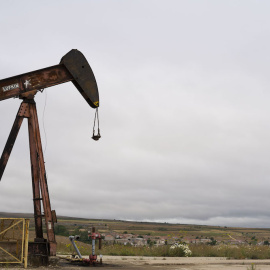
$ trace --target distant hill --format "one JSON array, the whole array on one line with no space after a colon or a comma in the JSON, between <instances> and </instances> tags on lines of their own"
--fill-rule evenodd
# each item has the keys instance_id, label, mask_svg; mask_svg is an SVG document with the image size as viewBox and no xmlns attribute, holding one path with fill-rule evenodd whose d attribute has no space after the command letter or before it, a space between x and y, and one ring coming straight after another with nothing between
<instances>
[{"instance_id":1,"label":"distant hill","mask_svg":"<svg viewBox=\"0 0 270 270\"><path fill-rule=\"evenodd\" d=\"M0 218L27 218L31 219L34 218L34 214L32 213L16 213L4 212L0 212ZM60 219L77 220L87 220L89 219L81 218L74 217L62 216L56 216Z\"/></svg>"},{"instance_id":2,"label":"distant hill","mask_svg":"<svg viewBox=\"0 0 270 270\"><path fill-rule=\"evenodd\" d=\"M82 232L91 230L91 227L95 227L100 233L109 234L130 234L135 237L137 236L150 237L157 239L164 238L179 239L186 242L203 241L206 239L214 239L219 242L223 242L225 243L230 242L258 244L266 241L270 241L270 228L245 228L221 226L194 225L190 224L179 224L151 222L130 221L102 219L92 219L63 216L57 216L58 221L54 228L65 228L66 232L71 233L77 230ZM30 218L30 231L34 231L34 215L29 213L16 213L0 212L0 218Z\"/></svg>"},{"instance_id":3,"label":"distant hill","mask_svg":"<svg viewBox=\"0 0 270 270\"><path fill-rule=\"evenodd\" d=\"M0 218L33 218L34 216L33 214L27 213L12 213L4 212L0 212Z\"/></svg>"}]
</instances>

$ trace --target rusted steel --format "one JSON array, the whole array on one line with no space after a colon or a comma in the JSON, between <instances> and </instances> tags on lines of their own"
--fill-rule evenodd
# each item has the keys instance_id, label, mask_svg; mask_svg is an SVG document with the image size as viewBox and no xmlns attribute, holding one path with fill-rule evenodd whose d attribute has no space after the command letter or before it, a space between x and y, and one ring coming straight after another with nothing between
<instances>
[{"instance_id":1,"label":"rusted steel","mask_svg":"<svg viewBox=\"0 0 270 270\"><path fill-rule=\"evenodd\" d=\"M35 103L33 99L31 104L28 104L31 106L30 109L31 118L33 118L33 129L35 141L35 145L37 153L38 158L39 176L40 188L41 190L43 206L46 226L47 232L47 239L49 243L50 249L50 255L55 257L56 253L56 244L54 230L54 223L53 221L51 208L49 195L47 182L46 175L45 166L42 148L39 128L38 119Z\"/></svg>"},{"instance_id":2,"label":"rusted steel","mask_svg":"<svg viewBox=\"0 0 270 270\"><path fill-rule=\"evenodd\" d=\"M29 118L30 116L29 107L28 103L24 102L22 102L20 108L18 112L18 115L25 118Z\"/></svg>"},{"instance_id":3,"label":"rusted steel","mask_svg":"<svg viewBox=\"0 0 270 270\"><path fill-rule=\"evenodd\" d=\"M34 114L32 106L32 104L29 104L30 109L29 110L29 114L30 116L28 120L29 143L30 149L31 172L32 176L33 201L34 207L34 212L35 228L36 238L41 239L43 238L42 220L41 205L40 189L39 176L39 168L38 153L36 145L35 134L35 127Z\"/></svg>"},{"instance_id":4,"label":"rusted steel","mask_svg":"<svg viewBox=\"0 0 270 270\"><path fill-rule=\"evenodd\" d=\"M48 266L49 262L49 244L46 242L29 242L29 246L28 251L29 255L28 256L30 266L36 267L43 266Z\"/></svg>"},{"instance_id":5,"label":"rusted steel","mask_svg":"<svg viewBox=\"0 0 270 270\"><path fill-rule=\"evenodd\" d=\"M81 52L77 50L72 50L62 57L60 64L31 72L0 80L0 101L6 99L14 97L25 98L33 98L38 90L39 90L70 81L74 82L73 83L89 105L94 108L99 107L99 95L96 80L89 63Z\"/></svg>"},{"instance_id":6,"label":"rusted steel","mask_svg":"<svg viewBox=\"0 0 270 270\"><path fill-rule=\"evenodd\" d=\"M6 99L13 97L19 97L24 94L31 91L35 90L39 90L59 84L73 80L73 78L63 64L59 64L61 65L57 65L42 69L23 74L5 79L0 80L0 101Z\"/></svg>"},{"instance_id":7,"label":"rusted steel","mask_svg":"<svg viewBox=\"0 0 270 270\"><path fill-rule=\"evenodd\" d=\"M47 238L49 250L49 255L56 256L56 244L54 230L54 224L57 220L55 211L51 209L43 154L36 108L34 97L38 91L48 87L70 81L72 81L89 105L94 108L99 107L99 97L97 84L91 68L83 54L77 50L72 50L61 59L61 64L34 71L16 76L0 80L0 101L14 97L18 97L24 100L22 103L18 112L0 161L0 181L2 176L14 144L21 125L24 118L28 118L29 139L33 194L36 235L35 242L44 242L42 227L42 217L45 216L45 222L47 230ZM43 216L41 211L41 199L43 204L44 215Z\"/></svg>"},{"instance_id":8,"label":"rusted steel","mask_svg":"<svg viewBox=\"0 0 270 270\"><path fill-rule=\"evenodd\" d=\"M34 211L36 235L36 238L43 239L41 204L41 199L43 202L44 216L47 229L47 236L50 248L50 255L55 256L56 254L56 245L54 231L54 225L50 203L45 168L40 135L38 120L35 102L33 99L22 101L9 137L3 152L0 162L0 176L2 177L4 170L11 152L14 144L21 125L24 118L28 118L29 137L30 153L31 162L32 182L33 191ZM40 196L40 191L41 189L42 199ZM54 213L54 220L56 219L56 215Z\"/></svg>"},{"instance_id":9,"label":"rusted steel","mask_svg":"<svg viewBox=\"0 0 270 270\"><path fill-rule=\"evenodd\" d=\"M50 211L52 212L52 217L53 223L57 223L57 218L56 211L54 210Z\"/></svg>"},{"instance_id":10,"label":"rusted steel","mask_svg":"<svg viewBox=\"0 0 270 270\"><path fill-rule=\"evenodd\" d=\"M10 155L12 150L19 131L24 118L23 114L25 105L23 104L21 104L16 117L12 128L6 144L1 157L0 162L0 182L2 177L6 166Z\"/></svg>"}]
</instances>

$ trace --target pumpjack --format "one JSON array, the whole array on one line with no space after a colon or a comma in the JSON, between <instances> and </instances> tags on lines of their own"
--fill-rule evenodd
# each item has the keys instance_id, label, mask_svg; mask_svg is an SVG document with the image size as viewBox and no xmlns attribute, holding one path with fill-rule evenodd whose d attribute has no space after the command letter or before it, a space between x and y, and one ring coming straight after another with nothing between
<instances>
[{"instance_id":1,"label":"pumpjack","mask_svg":"<svg viewBox=\"0 0 270 270\"><path fill-rule=\"evenodd\" d=\"M24 118L28 118L28 126L30 154L32 182L35 226L35 241L36 245L33 249L39 249L39 243L47 242L49 256L56 256L56 244L54 229L54 223L57 222L55 211L51 209L44 159L42 148L36 105L34 98L36 94L45 88L71 81L75 86L86 101L92 108L99 108L99 96L98 89L95 77L89 64L84 56L80 51L73 49L63 56L59 64L38 70L8 78L0 80L0 101L11 98L17 98L22 99L22 101L0 160L0 181L2 177L17 136ZM47 239L43 238L42 218L44 218L47 232ZM93 139L97 140L101 135L93 135ZM42 214L41 201L42 203L44 214Z\"/></svg>"}]
</instances>

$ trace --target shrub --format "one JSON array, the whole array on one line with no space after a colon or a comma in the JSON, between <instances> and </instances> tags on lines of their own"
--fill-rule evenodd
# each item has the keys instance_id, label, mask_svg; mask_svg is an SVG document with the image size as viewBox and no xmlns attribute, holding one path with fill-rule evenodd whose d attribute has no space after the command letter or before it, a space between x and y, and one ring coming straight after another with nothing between
<instances>
[{"instance_id":1,"label":"shrub","mask_svg":"<svg viewBox=\"0 0 270 270\"><path fill-rule=\"evenodd\" d=\"M67 236L69 235L69 233L67 229L64 225L56 225L54 229L56 235Z\"/></svg>"},{"instance_id":2,"label":"shrub","mask_svg":"<svg viewBox=\"0 0 270 270\"><path fill-rule=\"evenodd\" d=\"M167 228L161 227L157 229L159 230L157 231L167 231Z\"/></svg>"},{"instance_id":3,"label":"shrub","mask_svg":"<svg viewBox=\"0 0 270 270\"><path fill-rule=\"evenodd\" d=\"M174 257L186 257L191 256L192 253L188 246L189 245L175 243L175 244L170 247L170 249L169 254Z\"/></svg>"}]
</instances>

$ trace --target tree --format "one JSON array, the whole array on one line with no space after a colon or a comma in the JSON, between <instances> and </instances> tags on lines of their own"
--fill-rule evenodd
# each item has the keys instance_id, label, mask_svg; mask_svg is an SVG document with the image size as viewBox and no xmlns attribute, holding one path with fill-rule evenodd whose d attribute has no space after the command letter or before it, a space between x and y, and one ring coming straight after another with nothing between
<instances>
[{"instance_id":1,"label":"tree","mask_svg":"<svg viewBox=\"0 0 270 270\"><path fill-rule=\"evenodd\" d=\"M69 231L67 229L64 225L56 225L54 229L56 235L68 236L69 235Z\"/></svg>"},{"instance_id":2,"label":"tree","mask_svg":"<svg viewBox=\"0 0 270 270\"><path fill-rule=\"evenodd\" d=\"M217 244L217 240L216 240L212 237L210 238L211 242L207 243L212 246L213 246Z\"/></svg>"}]
</instances>

